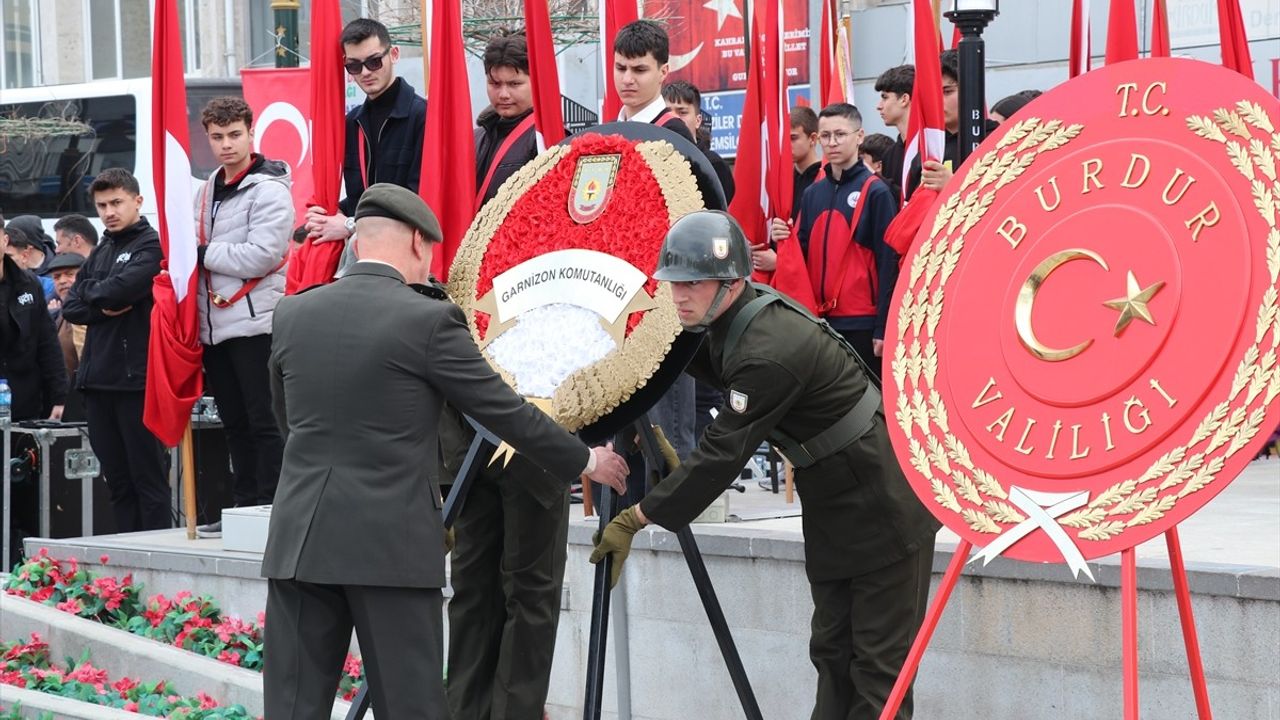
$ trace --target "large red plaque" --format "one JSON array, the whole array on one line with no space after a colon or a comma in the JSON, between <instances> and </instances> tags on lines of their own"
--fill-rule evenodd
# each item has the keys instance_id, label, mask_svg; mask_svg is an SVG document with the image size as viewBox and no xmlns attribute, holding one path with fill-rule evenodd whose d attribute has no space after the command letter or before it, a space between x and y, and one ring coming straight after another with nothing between
<instances>
[{"instance_id":1,"label":"large red plaque","mask_svg":"<svg viewBox=\"0 0 1280 720\"><path fill-rule=\"evenodd\" d=\"M890 316L890 352L885 402L895 449L918 495L946 525L984 550L978 555L1062 563L1088 574L1085 560L1120 551L1155 536L1197 511L1237 475L1280 421L1280 302L1280 106L1256 84L1219 66L1179 58L1118 64L1094 71L1038 98L986 140L940 197L904 263Z\"/></svg>"}]
</instances>

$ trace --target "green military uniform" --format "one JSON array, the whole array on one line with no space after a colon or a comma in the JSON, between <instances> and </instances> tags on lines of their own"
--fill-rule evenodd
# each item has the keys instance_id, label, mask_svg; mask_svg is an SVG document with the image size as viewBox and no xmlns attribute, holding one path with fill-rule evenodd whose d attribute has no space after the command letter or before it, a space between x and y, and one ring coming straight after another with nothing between
<instances>
[{"instance_id":1,"label":"green military uniform","mask_svg":"<svg viewBox=\"0 0 1280 720\"><path fill-rule=\"evenodd\" d=\"M456 544L451 558L453 596L448 605L449 627L447 698L453 720L539 720L548 692L567 553L569 486L562 477L550 475L521 455L516 455L505 468L500 461L484 468L474 478L455 526ZM449 453L449 471L456 473L459 457L467 448L460 444L461 453ZM469 441L469 432L454 436Z\"/></svg>"},{"instance_id":2,"label":"green military uniform","mask_svg":"<svg viewBox=\"0 0 1280 720\"><path fill-rule=\"evenodd\" d=\"M819 674L814 720L857 720L878 718L926 610L935 532L939 525L916 498L896 461L875 389L850 350L822 325L781 301L763 305L746 325L733 321L764 291L749 285L706 329L706 341L690 365L689 373L725 392L726 402L689 459L663 481L639 504L646 519L674 531L686 525L727 488L762 441L768 439L793 449L796 484L802 499L806 570L815 604L809 655ZM804 458L794 442L820 438L833 426L849 427L848 419L861 413L862 421L840 439L825 435L825 451ZM911 717L909 695L898 718ZM862 409L855 409L866 392L874 393Z\"/></svg>"}]
</instances>

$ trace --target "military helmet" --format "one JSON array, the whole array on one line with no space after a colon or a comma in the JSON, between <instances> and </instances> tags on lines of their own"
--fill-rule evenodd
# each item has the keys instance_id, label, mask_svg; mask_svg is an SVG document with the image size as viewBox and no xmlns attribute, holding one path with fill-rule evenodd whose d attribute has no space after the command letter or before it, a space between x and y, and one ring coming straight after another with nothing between
<instances>
[{"instance_id":1,"label":"military helmet","mask_svg":"<svg viewBox=\"0 0 1280 720\"><path fill-rule=\"evenodd\" d=\"M752 271L751 254L748 241L737 221L723 211L701 210L682 216L669 230L661 248L658 264L652 277L661 281L732 280L749 277Z\"/></svg>"}]
</instances>

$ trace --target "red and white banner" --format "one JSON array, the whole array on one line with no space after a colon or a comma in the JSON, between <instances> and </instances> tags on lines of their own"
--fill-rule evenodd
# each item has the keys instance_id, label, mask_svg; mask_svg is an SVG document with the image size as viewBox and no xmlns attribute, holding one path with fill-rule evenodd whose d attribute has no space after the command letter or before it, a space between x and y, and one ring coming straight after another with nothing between
<instances>
[{"instance_id":1,"label":"red and white banner","mask_svg":"<svg viewBox=\"0 0 1280 720\"><path fill-rule=\"evenodd\" d=\"M295 216L299 223L306 215L306 207L315 190L312 168L310 89L311 85L309 68L267 68L263 69L243 69L241 74L244 99L254 112L254 150L269 158L285 162L290 166Z\"/></svg>"},{"instance_id":2,"label":"red and white banner","mask_svg":"<svg viewBox=\"0 0 1280 720\"><path fill-rule=\"evenodd\" d=\"M196 299L197 239L193 209L192 176L183 58L176 0L159 0L155 3L153 51L152 169L158 212L158 231L164 255L162 269L153 282L154 307L151 319L143 419L145 424L167 447L177 446L189 422L191 408L202 393L202 347L199 341Z\"/></svg>"},{"instance_id":3,"label":"red and white banner","mask_svg":"<svg viewBox=\"0 0 1280 720\"><path fill-rule=\"evenodd\" d=\"M548 0L525 0L526 26L526 38L531 82L533 91L535 124L541 150L561 141L565 135L556 57L549 13Z\"/></svg>"},{"instance_id":4,"label":"red and white banner","mask_svg":"<svg viewBox=\"0 0 1280 720\"><path fill-rule=\"evenodd\" d=\"M909 113L907 138L905 142L902 178L908 178L913 159L920 155L921 161L928 160L942 161L945 148L945 123L941 95L940 38L930 0L914 0L914 41L915 73L911 105Z\"/></svg>"},{"instance_id":5,"label":"red and white banner","mask_svg":"<svg viewBox=\"0 0 1280 720\"><path fill-rule=\"evenodd\" d=\"M1069 62L1069 78L1073 78L1090 70L1091 66L1091 37L1090 14L1090 0L1073 0L1070 33Z\"/></svg>"}]
</instances>

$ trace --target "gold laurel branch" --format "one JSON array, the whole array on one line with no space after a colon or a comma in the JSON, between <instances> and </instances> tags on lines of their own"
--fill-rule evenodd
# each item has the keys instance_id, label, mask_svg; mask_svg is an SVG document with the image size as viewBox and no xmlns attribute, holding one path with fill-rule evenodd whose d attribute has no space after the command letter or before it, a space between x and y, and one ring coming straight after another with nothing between
<instances>
[{"instance_id":1,"label":"gold laurel branch","mask_svg":"<svg viewBox=\"0 0 1280 720\"><path fill-rule=\"evenodd\" d=\"M1018 156L1012 153L1007 153L997 158L986 170L977 182L979 190L1002 177L1018 160Z\"/></svg>"},{"instance_id":2,"label":"gold laurel branch","mask_svg":"<svg viewBox=\"0 0 1280 720\"><path fill-rule=\"evenodd\" d=\"M1227 415L1230 409L1230 403L1227 401L1223 401L1216 406L1199 424L1193 434L1188 446L1195 446L1205 439L1211 436Z\"/></svg>"},{"instance_id":3,"label":"gold laurel branch","mask_svg":"<svg viewBox=\"0 0 1280 720\"><path fill-rule=\"evenodd\" d=\"M952 442L953 438L950 434L946 407L941 400L940 395L936 389L931 389L928 404L929 416L938 427L943 431L945 440L947 444L948 453L953 459L958 457L953 451ZM966 467L970 467L967 451L963 456L963 460L960 464Z\"/></svg>"},{"instance_id":4,"label":"gold laurel branch","mask_svg":"<svg viewBox=\"0 0 1280 720\"><path fill-rule=\"evenodd\" d=\"M949 455L955 463L970 471L974 470L970 455L966 447L956 438L952 435L948 434L945 440Z\"/></svg>"},{"instance_id":5,"label":"gold laurel branch","mask_svg":"<svg viewBox=\"0 0 1280 720\"><path fill-rule=\"evenodd\" d=\"M1102 521L1107 516L1107 511L1102 508L1086 508L1070 513L1057 521L1064 526L1075 528L1084 528Z\"/></svg>"},{"instance_id":6,"label":"gold laurel branch","mask_svg":"<svg viewBox=\"0 0 1280 720\"><path fill-rule=\"evenodd\" d=\"M1005 148L1012 144L1020 141L1033 131L1040 121L1040 118L1028 118L1017 123L997 144L996 149L1000 150Z\"/></svg>"},{"instance_id":7,"label":"gold laurel branch","mask_svg":"<svg viewBox=\"0 0 1280 720\"><path fill-rule=\"evenodd\" d=\"M1235 141L1229 141L1227 144L1227 150L1229 158L1233 166L1247 179L1251 181L1254 179L1253 165L1250 157L1249 150L1243 145Z\"/></svg>"},{"instance_id":8,"label":"gold laurel branch","mask_svg":"<svg viewBox=\"0 0 1280 720\"><path fill-rule=\"evenodd\" d=\"M956 489L962 498L975 505L981 507L983 506L983 499L974 481L967 475L959 470L955 470L951 474L954 481Z\"/></svg>"},{"instance_id":9,"label":"gold laurel branch","mask_svg":"<svg viewBox=\"0 0 1280 720\"><path fill-rule=\"evenodd\" d=\"M1271 134L1271 139L1270 146L1274 152L1280 153L1280 132L1275 132Z\"/></svg>"},{"instance_id":10,"label":"gold laurel branch","mask_svg":"<svg viewBox=\"0 0 1280 720\"><path fill-rule=\"evenodd\" d=\"M1280 366L1278 366L1271 371L1267 392L1264 397L1264 404L1269 405L1274 400L1277 395L1280 395Z\"/></svg>"},{"instance_id":11,"label":"gold laurel branch","mask_svg":"<svg viewBox=\"0 0 1280 720\"><path fill-rule=\"evenodd\" d=\"M931 302L924 307L925 325L928 335L933 336L941 318L943 305L944 292L941 286L934 291ZM932 382L932 373L930 373L930 382ZM936 360L934 365L936 369Z\"/></svg>"},{"instance_id":12,"label":"gold laurel branch","mask_svg":"<svg viewBox=\"0 0 1280 720\"><path fill-rule=\"evenodd\" d=\"M920 329L926 319L927 307L927 300L929 293L928 287L921 287L918 291L913 310L913 315L911 323L913 333L919 335Z\"/></svg>"},{"instance_id":13,"label":"gold laurel branch","mask_svg":"<svg viewBox=\"0 0 1280 720\"><path fill-rule=\"evenodd\" d=\"M912 413L915 420L916 424L924 434L929 434L929 419L927 410L921 390L917 388L913 393L912 400Z\"/></svg>"},{"instance_id":14,"label":"gold laurel branch","mask_svg":"<svg viewBox=\"0 0 1280 720\"><path fill-rule=\"evenodd\" d=\"M964 508L962 514L971 529L977 532L988 534L998 534L1002 532L1002 527L998 524L987 514L981 511L968 508Z\"/></svg>"},{"instance_id":15,"label":"gold laurel branch","mask_svg":"<svg viewBox=\"0 0 1280 720\"><path fill-rule=\"evenodd\" d=\"M1195 474L1179 492L1177 496L1179 499L1191 494L1199 491L1212 482L1225 463L1225 459L1220 456L1214 458L1206 465L1196 472Z\"/></svg>"},{"instance_id":16,"label":"gold laurel branch","mask_svg":"<svg viewBox=\"0 0 1280 720\"><path fill-rule=\"evenodd\" d=\"M1260 104L1246 100L1239 100L1236 105L1238 112L1254 127L1267 133L1271 133L1275 131L1274 125Z\"/></svg>"},{"instance_id":17,"label":"gold laurel branch","mask_svg":"<svg viewBox=\"0 0 1280 720\"><path fill-rule=\"evenodd\" d=\"M948 235L954 232L963 222L967 218L968 214L976 204L978 199L978 194L977 190L973 190L964 196L960 204L952 215L947 225L946 232ZM964 194L964 188L961 188L957 193Z\"/></svg>"},{"instance_id":18,"label":"gold laurel branch","mask_svg":"<svg viewBox=\"0 0 1280 720\"><path fill-rule=\"evenodd\" d=\"M909 441L909 446L910 462L913 467L924 476L929 477L931 474L930 464L928 460L927 454L924 449L916 439L912 437Z\"/></svg>"},{"instance_id":19,"label":"gold laurel branch","mask_svg":"<svg viewBox=\"0 0 1280 720\"><path fill-rule=\"evenodd\" d=\"M1108 521L1091 526L1083 531L1078 535L1081 539L1100 542L1105 541L1123 532L1125 524L1119 521Z\"/></svg>"},{"instance_id":20,"label":"gold laurel branch","mask_svg":"<svg viewBox=\"0 0 1280 720\"><path fill-rule=\"evenodd\" d=\"M932 255L932 238L926 238L920 247L920 249L913 259L910 270L908 287L914 287L922 274Z\"/></svg>"},{"instance_id":21,"label":"gold laurel branch","mask_svg":"<svg viewBox=\"0 0 1280 720\"><path fill-rule=\"evenodd\" d=\"M1249 146L1249 151L1253 158L1258 170L1264 174L1267 178L1273 181L1277 181L1276 162L1276 155L1264 144L1262 140L1255 138L1251 138Z\"/></svg>"},{"instance_id":22,"label":"gold laurel branch","mask_svg":"<svg viewBox=\"0 0 1280 720\"><path fill-rule=\"evenodd\" d=\"M1271 227L1276 227L1276 219L1272 209L1273 203L1273 196L1270 189L1260 180L1254 179L1251 184L1251 193L1255 205Z\"/></svg>"},{"instance_id":23,"label":"gold laurel branch","mask_svg":"<svg viewBox=\"0 0 1280 720\"><path fill-rule=\"evenodd\" d=\"M894 416L900 427L903 431L904 435L910 437L912 433L911 428L913 420L913 416L910 411L905 391L899 393L898 397L897 406ZM911 442L916 442L913 437ZM900 381L899 386L903 384Z\"/></svg>"},{"instance_id":24,"label":"gold laurel branch","mask_svg":"<svg viewBox=\"0 0 1280 720\"><path fill-rule=\"evenodd\" d=\"M934 279L937 275L946 257L944 252L936 251L929 257L925 272L925 286L932 285Z\"/></svg>"},{"instance_id":25,"label":"gold laurel branch","mask_svg":"<svg viewBox=\"0 0 1280 720\"><path fill-rule=\"evenodd\" d=\"M1256 344L1247 349L1243 359L1234 374L1229 399L1233 402L1240 392L1246 385L1254 372L1255 368L1260 356L1259 348Z\"/></svg>"},{"instance_id":26,"label":"gold laurel branch","mask_svg":"<svg viewBox=\"0 0 1280 720\"><path fill-rule=\"evenodd\" d=\"M939 504L955 513L960 513L962 508L953 490L947 485L935 478L930 478L930 484L935 497Z\"/></svg>"},{"instance_id":27,"label":"gold laurel branch","mask_svg":"<svg viewBox=\"0 0 1280 720\"><path fill-rule=\"evenodd\" d=\"M1180 485L1192 476L1204 463L1204 453L1197 453L1185 461L1180 463L1168 478L1164 480L1158 488L1162 491Z\"/></svg>"},{"instance_id":28,"label":"gold laurel branch","mask_svg":"<svg viewBox=\"0 0 1280 720\"><path fill-rule=\"evenodd\" d=\"M1237 407L1231 414L1227 420L1220 426L1211 439L1209 445L1207 446L1206 453L1212 453L1218 448L1226 444L1235 434L1246 419L1246 409L1243 407Z\"/></svg>"},{"instance_id":29,"label":"gold laurel branch","mask_svg":"<svg viewBox=\"0 0 1280 720\"><path fill-rule=\"evenodd\" d=\"M995 190L1001 189L1015 180L1025 172L1030 166L1037 156L1038 152L1033 152L1022 156L1007 170L1002 174L995 186Z\"/></svg>"},{"instance_id":30,"label":"gold laurel branch","mask_svg":"<svg viewBox=\"0 0 1280 720\"><path fill-rule=\"evenodd\" d=\"M973 472L979 486L986 495L1002 499L1007 499L1008 495L1003 487L992 474L980 468L975 468Z\"/></svg>"},{"instance_id":31,"label":"gold laurel branch","mask_svg":"<svg viewBox=\"0 0 1280 720\"><path fill-rule=\"evenodd\" d=\"M919 386L919 379L922 368L923 360L921 354L919 336L912 341L908 356L908 374L912 382L913 386Z\"/></svg>"},{"instance_id":32,"label":"gold laurel branch","mask_svg":"<svg viewBox=\"0 0 1280 720\"><path fill-rule=\"evenodd\" d=\"M1137 481L1131 479L1123 481L1112 486L1097 496L1094 500L1089 503L1089 508L1105 507L1109 507L1121 501L1127 496L1132 493L1137 486Z\"/></svg>"},{"instance_id":33,"label":"gold laurel branch","mask_svg":"<svg viewBox=\"0 0 1280 720\"><path fill-rule=\"evenodd\" d=\"M1067 127L1058 129L1038 148L1038 152L1046 152L1058 149L1079 135L1084 128L1083 124L1073 124Z\"/></svg>"},{"instance_id":34,"label":"gold laurel branch","mask_svg":"<svg viewBox=\"0 0 1280 720\"><path fill-rule=\"evenodd\" d=\"M891 370L894 381L899 389L905 390L905 382L907 366L908 362L905 356L906 352L906 347L904 343L899 342L896 347L894 357L891 364Z\"/></svg>"},{"instance_id":35,"label":"gold laurel branch","mask_svg":"<svg viewBox=\"0 0 1280 720\"><path fill-rule=\"evenodd\" d=\"M1003 523L1014 524L1019 523L1027 518L1015 508L1007 503L999 501L989 501L983 506L992 516L997 521Z\"/></svg>"},{"instance_id":36,"label":"gold laurel branch","mask_svg":"<svg viewBox=\"0 0 1280 720\"><path fill-rule=\"evenodd\" d=\"M1280 228L1272 227L1268 234L1268 246L1266 254L1267 264L1271 281L1274 285L1280 278Z\"/></svg>"},{"instance_id":37,"label":"gold laurel branch","mask_svg":"<svg viewBox=\"0 0 1280 720\"><path fill-rule=\"evenodd\" d=\"M1188 128L1201 138L1212 140L1223 143L1227 143L1227 138L1220 128L1208 117L1191 115L1186 120Z\"/></svg>"},{"instance_id":38,"label":"gold laurel branch","mask_svg":"<svg viewBox=\"0 0 1280 720\"><path fill-rule=\"evenodd\" d=\"M966 218L962 226L961 235L969 232L973 226L979 222L987 212L994 201L995 197L994 191L984 194L979 201Z\"/></svg>"},{"instance_id":39,"label":"gold laurel branch","mask_svg":"<svg viewBox=\"0 0 1280 720\"><path fill-rule=\"evenodd\" d=\"M979 157L973 158L973 163L968 172L967 172L961 185L962 190L971 186L977 179L985 174L992 164L998 160L999 156L995 151L989 151Z\"/></svg>"},{"instance_id":40,"label":"gold laurel branch","mask_svg":"<svg viewBox=\"0 0 1280 720\"><path fill-rule=\"evenodd\" d=\"M952 469L944 447L935 434L928 437L928 444L929 456L934 466L938 468L942 474L948 476L952 474Z\"/></svg>"},{"instance_id":41,"label":"gold laurel branch","mask_svg":"<svg viewBox=\"0 0 1280 720\"><path fill-rule=\"evenodd\" d=\"M1246 445L1256 436L1265 417L1265 408L1259 406L1250 414L1248 419L1237 431L1230 443L1224 457L1230 458Z\"/></svg>"},{"instance_id":42,"label":"gold laurel branch","mask_svg":"<svg viewBox=\"0 0 1280 720\"><path fill-rule=\"evenodd\" d=\"M1058 128L1062 126L1062 121L1055 119L1037 127L1025 138L1016 147L1015 152L1021 152L1042 143L1054 133Z\"/></svg>"},{"instance_id":43,"label":"gold laurel branch","mask_svg":"<svg viewBox=\"0 0 1280 720\"><path fill-rule=\"evenodd\" d=\"M1129 514L1138 510L1141 505L1144 505L1154 499L1158 493L1157 487L1149 487L1129 495L1123 499L1110 510L1107 514L1112 516Z\"/></svg>"},{"instance_id":44,"label":"gold laurel branch","mask_svg":"<svg viewBox=\"0 0 1280 720\"><path fill-rule=\"evenodd\" d=\"M958 236L952 242L944 260L941 274L940 287L946 283L958 264L959 258L964 246L964 240L963 236Z\"/></svg>"},{"instance_id":45,"label":"gold laurel branch","mask_svg":"<svg viewBox=\"0 0 1280 720\"><path fill-rule=\"evenodd\" d=\"M1214 118L1217 124L1226 131L1245 139L1249 139L1251 135L1247 125L1241 118L1239 114L1225 108L1220 108L1214 112Z\"/></svg>"},{"instance_id":46,"label":"gold laurel branch","mask_svg":"<svg viewBox=\"0 0 1280 720\"><path fill-rule=\"evenodd\" d=\"M933 384L938 367L937 351L935 340L931 337L927 345L926 344L923 366L923 373L929 386ZM937 319L931 314L927 322L929 332L931 336L936 325ZM939 425L945 431L949 431L944 422ZM945 413L943 417L945 421Z\"/></svg>"},{"instance_id":47,"label":"gold laurel branch","mask_svg":"<svg viewBox=\"0 0 1280 720\"><path fill-rule=\"evenodd\" d=\"M1186 447L1178 447L1160 457L1142 476L1138 478L1138 483L1145 483L1151 480L1156 479L1165 475L1172 471L1178 463L1182 461L1186 453Z\"/></svg>"},{"instance_id":48,"label":"gold laurel branch","mask_svg":"<svg viewBox=\"0 0 1280 720\"><path fill-rule=\"evenodd\" d=\"M1270 376L1269 372L1270 368L1264 369L1260 366L1255 371L1252 380L1250 380L1246 394L1244 405L1249 406L1266 387ZM1274 350L1269 350L1267 355L1263 359L1265 364L1266 357L1271 357L1274 364L1275 355Z\"/></svg>"},{"instance_id":49,"label":"gold laurel branch","mask_svg":"<svg viewBox=\"0 0 1280 720\"><path fill-rule=\"evenodd\" d=\"M1126 524L1127 527L1133 527L1148 524L1162 517L1176 504L1177 500L1173 495L1167 495L1141 508Z\"/></svg>"},{"instance_id":50,"label":"gold laurel branch","mask_svg":"<svg viewBox=\"0 0 1280 720\"><path fill-rule=\"evenodd\" d=\"M931 240L937 237L942 227L948 223L960 200L960 193L953 193L947 200L935 218L934 224L929 236Z\"/></svg>"},{"instance_id":51,"label":"gold laurel branch","mask_svg":"<svg viewBox=\"0 0 1280 720\"><path fill-rule=\"evenodd\" d=\"M905 334L910 325L911 318L914 316L914 296L909 289L904 293L899 307L897 323L898 335L898 339L900 343L905 338Z\"/></svg>"}]
</instances>

